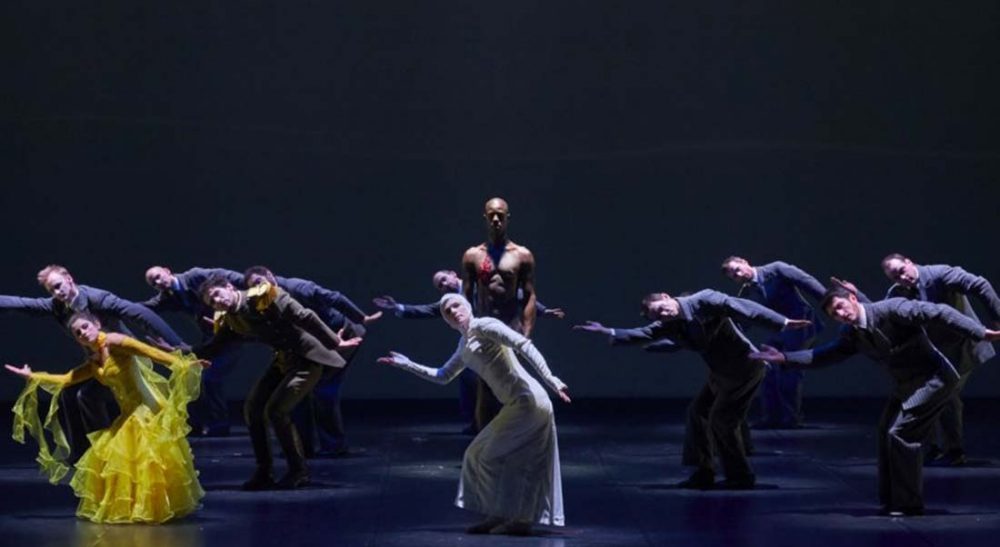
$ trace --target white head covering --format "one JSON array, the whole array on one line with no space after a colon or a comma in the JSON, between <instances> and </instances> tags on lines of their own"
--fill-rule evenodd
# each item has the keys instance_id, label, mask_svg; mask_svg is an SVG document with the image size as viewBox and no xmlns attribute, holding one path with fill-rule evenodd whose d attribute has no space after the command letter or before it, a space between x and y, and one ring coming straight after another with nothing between
<instances>
[{"instance_id":1,"label":"white head covering","mask_svg":"<svg viewBox=\"0 0 1000 547\"><path fill-rule=\"evenodd\" d=\"M445 308L454 302L459 302L462 307L464 307L469 314L470 318L473 316L472 311L472 306L463 295L456 293L448 293L442 297L439 304L442 316L450 326L458 330L462 331L462 329L456 325L451 323L445 316L444 312Z\"/></svg>"}]
</instances>

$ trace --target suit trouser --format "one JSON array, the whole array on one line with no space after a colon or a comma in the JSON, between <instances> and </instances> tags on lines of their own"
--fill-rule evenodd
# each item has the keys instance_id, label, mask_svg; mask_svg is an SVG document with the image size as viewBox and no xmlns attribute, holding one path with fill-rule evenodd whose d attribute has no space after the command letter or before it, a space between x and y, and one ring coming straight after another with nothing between
<instances>
[{"instance_id":1,"label":"suit trouser","mask_svg":"<svg viewBox=\"0 0 1000 547\"><path fill-rule=\"evenodd\" d=\"M937 374L933 374L906 395L894 394L887 403L879 421L878 440L878 483L880 504L892 508L908 508L923 507L922 480L923 457L921 444L933 429L942 409L954 393L955 384L945 384Z\"/></svg>"},{"instance_id":2,"label":"suit trouser","mask_svg":"<svg viewBox=\"0 0 1000 547\"><path fill-rule=\"evenodd\" d=\"M274 360L249 393L244 408L244 413L258 467L270 471L273 466L267 429L269 423L282 449L290 470L304 470L306 466L302 445L291 417L292 410L311 392L323 373L324 366L296 355L276 351Z\"/></svg>"},{"instance_id":3,"label":"suit trouser","mask_svg":"<svg viewBox=\"0 0 1000 547\"><path fill-rule=\"evenodd\" d=\"M796 426L802 423L802 387L803 371L772 364L767 370L760 391L762 422L769 424L785 426Z\"/></svg>"},{"instance_id":4,"label":"suit trouser","mask_svg":"<svg viewBox=\"0 0 1000 547\"><path fill-rule=\"evenodd\" d=\"M349 366L361 345L337 351L346 362L343 368L325 367L320 379L312 392L308 395L306 403L297 407L293 413L293 420L300 432L305 454L310 455L316 453L317 439L319 451L333 452L346 447L347 443L341 407L342 386ZM345 339L355 336L354 331L345 332Z\"/></svg>"},{"instance_id":5,"label":"suit trouser","mask_svg":"<svg viewBox=\"0 0 1000 547\"><path fill-rule=\"evenodd\" d=\"M708 381L688 407L682 464L710 470L714 468L713 457L718 454L723 473L727 478L736 479L755 476L748 460L740 425L745 420L751 404L763 377L763 366L756 373L741 382L721 378L710 372Z\"/></svg>"},{"instance_id":6,"label":"suit trouser","mask_svg":"<svg viewBox=\"0 0 1000 547\"><path fill-rule=\"evenodd\" d=\"M119 411L111 390L93 379L63 389L59 396L59 419L64 428L70 448L69 462L76 462L90 446L87 434L94 431L108 428Z\"/></svg>"},{"instance_id":7,"label":"suit trouser","mask_svg":"<svg viewBox=\"0 0 1000 547\"><path fill-rule=\"evenodd\" d=\"M196 404L192 406L191 420L195 427L220 428L227 428L230 424L228 403L225 395L224 382L226 378L233 369L239 357L239 345L231 344L222 350L211 362L211 366L205 369L202 375L202 387L201 394Z\"/></svg>"},{"instance_id":8,"label":"suit trouser","mask_svg":"<svg viewBox=\"0 0 1000 547\"><path fill-rule=\"evenodd\" d=\"M964 452L964 405L961 399L961 393L974 369L970 369L966 372L962 373L955 387L953 394L943 406L932 434L936 434L936 441L929 444L938 444L945 453L951 453Z\"/></svg>"}]
</instances>

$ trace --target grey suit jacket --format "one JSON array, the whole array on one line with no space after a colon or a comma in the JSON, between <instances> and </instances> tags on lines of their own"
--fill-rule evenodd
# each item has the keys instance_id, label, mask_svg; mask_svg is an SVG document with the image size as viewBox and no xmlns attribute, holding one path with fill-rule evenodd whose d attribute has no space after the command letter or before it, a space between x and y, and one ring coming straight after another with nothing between
<instances>
[{"instance_id":1,"label":"grey suit jacket","mask_svg":"<svg viewBox=\"0 0 1000 547\"><path fill-rule=\"evenodd\" d=\"M132 334L134 332L162 337L171 346L183 346L184 342L165 321L145 306L121 298L107 291L83 285L78 285L79 294L68 305L53 298L32 298L13 296L0 296L0 311L14 311L37 316L54 318L68 333L68 326L64 323L75 313L84 311L94 314L106 329Z\"/></svg>"},{"instance_id":2,"label":"grey suit jacket","mask_svg":"<svg viewBox=\"0 0 1000 547\"><path fill-rule=\"evenodd\" d=\"M965 338L983 341L986 329L979 323L963 315L946 305L896 298L892 298L875 303L863 304L867 317L867 328L862 329L854 326L843 326L838 338L814 349L784 353L788 363L818 367L840 362L859 352L885 365L896 384L896 396L906 398L933 375L939 375L944 382L956 382L959 376L952 363L932 342L927 334L926 328L932 326L948 329Z\"/></svg>"},{"instance_id":3,"label":"grey suit jacket","mask_svg":"<svg viewBox=\"0 0 1000 547\"><path fill-rule=\"evenodd\" d=\"M748 354L756 350L734 321L747 321L776 330L784 327L786 318L775 311L749 300L728 296L715 290L703 290L688 296L677 297L681 314L674 320L658 321L644 327L629 329L615 329L611 339L612 344L642 344L650 351L671 352L686 349L700 353L712 373L723 378L741 381L760 374L764 366L747 358Z\"/></svg>"},{"instance_id":4,"label":"grey suit jacket","mask_svg":"<svg viewBox=\"0 0 1000 547\"><path fill-rule=\"evenodd\" d=\"M347 363L336 350L341 339L319 317L315 312L303 306L282 289L265 284L247 291L243 305L234 312L225 312L216 315L216 334L210 341L196 351L199 356L210 359L214 357L229 343L237 339L242 339L266 343L279 352L287 352L299 357L327 366L342 368Z\"/></svg>"},{"instance_id":5,"label":"grey suit jacket","mask_svg":"<svg viewBox=\"0 0 1000 547\"><path fill-rule=\"evenodd\" d=\"M916 286L911 288L898 284L891 285L886 298L900 297L942 304L948 304L969 318L979 320L969 300L970 295L979 300L986 309L990 319L995 323L1000 321L1000 299L994 289L985 278L970 273L959 267L947 265L917 265L919 274ZM949 357L961 373L969 372L976 366L996 356L993 345L987 341L976 342L960 335L949 329L933 325L928 328L928 334L937 347Z\"/></svg>"}]
</instances>

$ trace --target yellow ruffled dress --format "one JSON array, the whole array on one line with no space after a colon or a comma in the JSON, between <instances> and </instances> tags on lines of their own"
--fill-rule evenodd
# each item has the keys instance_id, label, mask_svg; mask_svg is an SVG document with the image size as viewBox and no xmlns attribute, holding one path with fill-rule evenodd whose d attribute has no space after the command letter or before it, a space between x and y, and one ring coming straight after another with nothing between
<instances>
[{"instance_id":1,"label":"yellow ruffled dress","mask_svg":"<svg viewBox=\"0 0 1000 547\"><path fill-rule=\"evenodd\" d=\"M93 378L111 389L121 410L120 416L106 429L88 434L91 446L76 464L70 484L80 501L76 515L97 523L160 523L187 515L198 508L204 495L186 436L189 431L187 405L199 396L201 367L193 356L165 352L128 337L117 343L108 343L106 334L100 333L97 357L65 374L32 373L27 385L15 404L13 438L23 444L25 430L38 441L40 450L37 458L43 474L55 485L70 471L65 461L69 453L68 443L56 417L59 391L70 385ZM38 412L38 387L52 394L52 402L43 422ZM172 371L169 380L154 371L151 360L165 365ZM55 447L51 450L42 429L50 431Z\"/></svg>"}]
</instances>

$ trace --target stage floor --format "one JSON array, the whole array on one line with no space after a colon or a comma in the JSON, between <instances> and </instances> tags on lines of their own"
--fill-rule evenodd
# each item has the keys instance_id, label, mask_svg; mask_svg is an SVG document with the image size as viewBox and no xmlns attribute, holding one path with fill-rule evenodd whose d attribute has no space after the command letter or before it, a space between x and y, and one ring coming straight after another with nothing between
<instances>
[{"instance_id":1,"label":"stage floor","mask_svg":"<svg viewBox=\"0 0 1000 547\"><path fill-rule=\"evenodd\" d=\"M346 403L353 448L346 458L312 460L314 485L299 491L243 492L238 488L254 465L245 431L224 439L191 439L207 496L202 510L188 519L162 526L99 526L74 518L75 501L69 486L50 486L38 474L33 461L34 445L18 446L9 439L9 422L3 425L0 446L0 544L20 547L122 545L141 547L253 546L456 545L609 545L844 546L861 547L872 545L947 546L995 545L1000 535L1000 443L996 423L1000 400L967 401L967 446L971 464L962 468L928 468L925 472L926 517L894 518L877 516L874 426L882 405L875 400L807 401L808 428L791 431L753 431L757 451L752 459L760 484L754 491L684 491L672 486L688 474L680 465L684 401L593 401L556 408L568 526L561 528L539 527L534 537L466 536L462 530L477 517L453 506L462 452L470 438L457 433L461 428L452 403L411 401Z\"/></svg>"}]
</instances>

